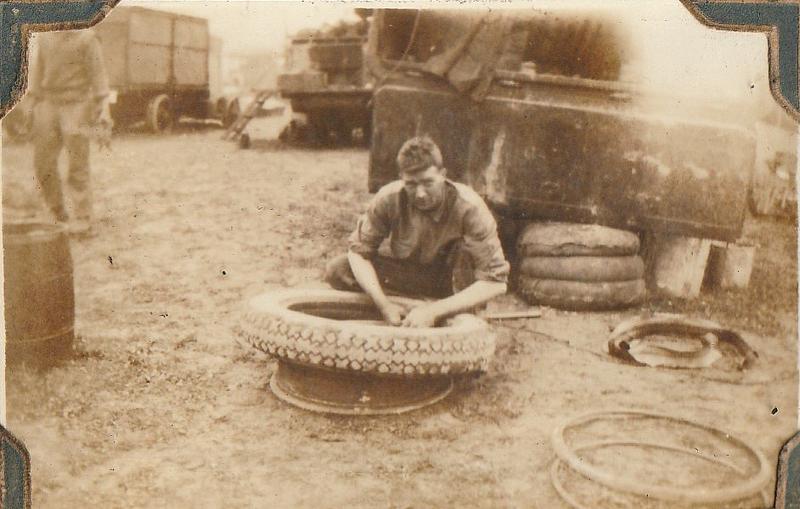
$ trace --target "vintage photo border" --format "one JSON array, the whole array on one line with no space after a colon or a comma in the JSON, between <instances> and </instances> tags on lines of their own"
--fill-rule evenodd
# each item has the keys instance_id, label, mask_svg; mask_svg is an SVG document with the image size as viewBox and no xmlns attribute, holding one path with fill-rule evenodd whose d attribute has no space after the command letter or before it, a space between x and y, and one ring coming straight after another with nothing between
<instances>
[{"instance_id":1,"label":"vintage photo border","mask_svg":"<svg viewBox=\"0 0 800 509\"><path fill-rule=\"evenodd\" d=\"M800 87L798 83L798 52L800 48L800 0L679 0L704 25L721 30L765 33L768 41L769 80L772 94L777 103L796 120L800 121ZM31 32L87 28L101 21L121 0L46 1L34 0L12 1L0 0L0 119L4 116L22 96L26 87L28 42ZM800 432L789 440L780 455L776 491L776 508L800 506L800 489L789 489L788 481L800 479ZM4 447L7 442L26 460L22 477L16 467L6 471L4 457L0 448L0 485L6 494L11 488L8 482L23 490L25 500L0 500L0 507L11 509L30 507L30 459L24 446L0 425L0 438ZM0 424L5 422L5 386L0 397ZM4 373L5 359L4 344L0 344L0 373ZM4 319L0 313L0 325L4 326ZM0 259L0 274L2 274L2 259Z\"/></svg>"}]
</instances>

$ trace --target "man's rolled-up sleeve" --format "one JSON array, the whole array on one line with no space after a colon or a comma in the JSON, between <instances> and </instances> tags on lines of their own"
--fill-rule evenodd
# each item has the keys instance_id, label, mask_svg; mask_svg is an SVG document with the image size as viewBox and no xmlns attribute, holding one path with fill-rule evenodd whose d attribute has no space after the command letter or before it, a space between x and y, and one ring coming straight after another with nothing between
<instances>
[{"instance_id":1,"label":"man's rolled-up sleeve","mask_svg":"<svg viewBox=\"0 0 800 509\"><path fill-rule=\"evenodd\" d=\"M380 246L381 242L389 235L390 229L390 220L387 208L387 204L379 194L372 201L367 210L359 219L355 230L353 231L348 240L348 249L368 259L374 256Z\"/></svg>"},{"instance_id":2,"label":"man's rolled-up sleeve","mask_svg":"<svg viewBox=\"0 0 800 509\"><path fill-rule=\"evenodd\" d=\"M474 265L474 276L476 280L507 283L510 270L510 266L504 255L497 231L497 224L488 208L474 208L465 215L464 248L471 257Z\"/></svg>"}]
</instances>

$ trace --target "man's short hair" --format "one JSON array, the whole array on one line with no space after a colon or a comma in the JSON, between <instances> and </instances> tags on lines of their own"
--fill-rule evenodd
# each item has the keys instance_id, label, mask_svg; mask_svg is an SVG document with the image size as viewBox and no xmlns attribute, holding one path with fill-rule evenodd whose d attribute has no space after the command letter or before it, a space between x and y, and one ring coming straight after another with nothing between
<instances>
[{"instance_id":1,"label":"man's short hair","mask_svg":"<svg viewBox=\"0 0 800 509\"><path fill-rule=\"evenodd\" d=\"M406 141L399 150L396 161L399 172L413 172L427 169L431 166L442 167L442 156L440 150L433 140L427 136L414 137Z\"/></svg>"}]
</instances>

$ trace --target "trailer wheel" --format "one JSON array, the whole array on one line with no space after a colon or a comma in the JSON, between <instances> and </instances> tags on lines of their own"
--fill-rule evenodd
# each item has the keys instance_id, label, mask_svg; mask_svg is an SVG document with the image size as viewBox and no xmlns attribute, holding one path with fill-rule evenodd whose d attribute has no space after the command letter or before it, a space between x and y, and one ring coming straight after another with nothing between
<instances>
[{"instance_id":1,"label":"trailer wheel","mask_svg":"<svg viewBox=\"0 0 800 509\"><path fill-rule=\"evenodd\" d=\"M233 99L228 105L226 110L224 110L223 115L223 127L228 128L235 123L238 119L241 113L240 105L238 99Z\"/></svg>"},{"instance_id":2,"label":"trailer wheel","mask_svg":"<svg viewBox=\"0 0 800 509\"><path fill-rule=\"evenodd\" d=\"M168 96L163 94L155 97L149 102L147 110L147 124L151 131L155 133L163 133L171 130L174 123L174 113Z\"/></svg>"}]
</instances>

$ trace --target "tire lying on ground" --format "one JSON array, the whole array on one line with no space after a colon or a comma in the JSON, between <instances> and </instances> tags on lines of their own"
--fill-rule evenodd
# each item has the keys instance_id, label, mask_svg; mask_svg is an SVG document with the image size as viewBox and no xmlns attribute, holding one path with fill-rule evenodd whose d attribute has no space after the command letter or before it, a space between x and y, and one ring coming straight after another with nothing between
<instances>
[{"instance_id":1,"label":"tire lying on ground","mask_svg":"<svg viewBox=\"0 0 800 509\"><path fill-rule=\"evenodd\" d=\"M637 255L640 245L638 236L631 232L597 225L551 222L546 223L532 223L527 226L520 235L518 243L518 253L524 256L622 256Z\"/></svg>"},{"instance_id":2,"label":"tire lying on ground","mask_svg":"<svg viewBox=\"0 0 800 509\"><path fill-rule=\"evenodd\" d=\"M548 257L530 256L522 259L519 271L522 276L533 278L591 282L627 281L642 278L644 274L644 264L642 258L638 256L601 257L583 256L561 257Z\"/></svg>"},{"instance_id":3,"label":"tire lying on ground","mask_svg":"<svg viewBox=\"0 0 800 509\"><path fill-rule=\"evenodd\" d=\"M526 300L532 303L557 308L575 310L592 310L615 309L635 305L642 302L646 294L645 283L643 279L638 279L627 281L595 282L569 281L550 279L539 279L527 277L521 277L519 281L518 290Z\"/></svg>"},{"instance_id":4,"label":"tire lying on ground","mask_svg":"<svg viewBox=\"0 0 800 509\"><path fill-rule=\"evenodd\" d=\"M249 301L236 330L237 334L252 346L280 360L315 367L323 367L367 373L407 376L451 375L486 370L494 352L495 340L486 323L474 315L458 315L442 327L420 328L393 327L378 324L379 315L370 298L364 294L329 290L310 290L304 289L272 292L256 296ZM391 298L395 302L412 306L420 303L411 299Z\"/></svg>"}]
</instances>

